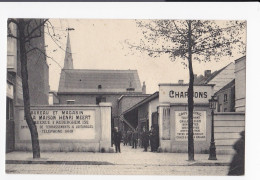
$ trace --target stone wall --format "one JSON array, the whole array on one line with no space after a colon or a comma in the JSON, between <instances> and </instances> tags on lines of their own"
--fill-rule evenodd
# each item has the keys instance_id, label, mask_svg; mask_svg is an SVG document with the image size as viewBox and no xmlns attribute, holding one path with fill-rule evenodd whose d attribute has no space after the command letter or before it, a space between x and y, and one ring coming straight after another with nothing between
<instances>
[{"instance_id":1,"label":"stone wall","mask_svg":"<svg viewBox=\"0 0 260 180\"><path fill-rule=\"evenodd\" d=\"M186 139L177 139L177 133L182 131L179 128L180 124L178 124L180 120L176 118L176 113L181 112L188 112L187 105L160 104L159 109L159 128L160 145L161 151L165 152L186 153L188 152L188 147L187 132L184 132ZM202 112L203 116L199 125L201 130L201 132L204 137L200 139L194 139L194 149L195 153L208 153L210 143L211 123L211 114L207 104L195 104L194 108L194 112ZM196 136L195 131L194 132L194 136ZM195 128L195 122L194 125Z\"/></svg>"},{"instance_id":2,"label":"stone wall","mask_svg":"<svg viewBox=\"0 0 260 180\"><path fill-rule=\"evenodd\" d=\"M32 116L36 123L38 131L41 151L51 151L74 152L86 152L84 151L97 152L103 151L107 152L111 151L111 103L100 103L100 105L83 105L79 106L73 105L35 106L31 107ZM20 151L31 151L32 149L30 134L26 121L24 119L24 114L23 107L17 107L15 119L15 150Z\"/></svg>"}]
</instances>

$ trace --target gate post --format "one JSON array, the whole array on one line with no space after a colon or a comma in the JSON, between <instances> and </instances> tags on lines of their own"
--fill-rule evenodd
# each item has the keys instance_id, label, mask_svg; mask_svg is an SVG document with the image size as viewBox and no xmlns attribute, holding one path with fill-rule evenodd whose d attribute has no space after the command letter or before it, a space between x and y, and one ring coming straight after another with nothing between
<instances>
[{"instance_id":1,"label":"gate post","mask_svg":"<svg viewBox=\"0 0 260 180\"><path fill-rule=\"evenodd\" d=\"M101 126L101 131L100 148L100 152L103 148L106 152L109 152L109 150L111 147L111 141L112 143L111 136L111 112L112 104L110 103L104 103L104 102L99 104L100 108Z\"/></svg>"}]
</instances>

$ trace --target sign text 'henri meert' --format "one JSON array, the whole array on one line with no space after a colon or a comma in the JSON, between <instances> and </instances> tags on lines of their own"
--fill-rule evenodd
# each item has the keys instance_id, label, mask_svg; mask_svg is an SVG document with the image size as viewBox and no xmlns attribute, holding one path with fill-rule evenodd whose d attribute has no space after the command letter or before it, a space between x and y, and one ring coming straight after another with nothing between
<instances>
[{"instance_id":1,"label":"sign text 'henri meert'","mask_svg":"<svg viewBox=\"0 0 260 180\"><path fill-rule=\"evenodd\" d=\"M31 110L31 114L34 122L36 124L39 135L39 139L95 139L95 111L91 110L60 110ZM27 124L25 120L21 118L20 125L20 136L26 140L31 137L28 136L29 132ZM23 113L23 111L20 112Z\"/></svg>"}]
</instances>

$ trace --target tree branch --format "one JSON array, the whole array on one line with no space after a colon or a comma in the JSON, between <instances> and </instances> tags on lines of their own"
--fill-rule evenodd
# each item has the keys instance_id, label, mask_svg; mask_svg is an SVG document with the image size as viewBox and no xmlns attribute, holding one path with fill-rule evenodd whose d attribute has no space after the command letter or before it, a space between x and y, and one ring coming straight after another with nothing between
<instances>
[{"instance_id":1,"label":"tree branch","mask_svg":"<svg viewBox=\"0 0 260 180\"><path fill-rule=\"evenodd\" d=\"M7 24L8 22L8 27L10 23L13 23L17 25L18 27L19 23L14 19L8 19Z\"/></svg>"},{"instance_id":2,"label":"tree branch","mask_svg":"<svg viewBox=\"0 0 260 180\"><path fill-rule=\"evenodd\" d=\"M207 48L199 49L196 50L192 52L193 54L196 53L194 54L207 50L217 48L223 47L224 45L228 45L239 42L241 41L235 40L231 42L219 43L216 44Z\"/></svg>"},{"instance_id":3,"label":"tree branch","mask_svg":"<svg viewBox=\"0 0 260 180\"><path fill-rule=\"evenodd\" d=\"M53 41L59 48L65 52L68 52L60 46L56 41L59 41L55 39L54 39L52 35L51 35L49 30L49 26L47 24L48 27L47 28L48 32L45 32L46 34L50 36ZM70 51L69 53L71 53Z\"/></svg>"},{"instance_id":4,"label":"tree branch","mask_svg":"<svg viewBox=\"0 0 260 180\"><path fill-rule=\"evenodd\" d=\"M42 32L40 28L39 30L40 34L29 37L28 38L25 42L28 42L33 39L36 38L42 37L42 33L40 32Z\"/></svg>"},{"instance_id":5,"label":"tree branch","mask_svg":"<svg viewBox=\"0 0 260 180\"><path fill-rule=\"evenodd\" d=\"M14 38L18 40L19 40L19 38L11 34L8 34L8 37Z\"/></svg>"},{"instance_id":6,"label":"tree branch","mask_svg":"<svg viewBox=\"0 0 260 180\"><path fill-rule=\"evenodd\" d=\"M188 41L186 36L183 36L185 35L181 32L180 31L177 26L174 20L173 22L175 27L178 32L179 32L182 37L184 37L185 40Z\"/></svg>"},{"instance_id":7,"label":"tree branch","mask_svg":"<svg viewBox=\"0 0 260 180\"><path fill-rule=\"evenodd\" d=\"M37 50L38 51L46 57L52 60L53 61L62 69L61 65L55 60L51 57L47 55L47 54L37 47L33 47L33 48L26 52L26 54L27 54L35 50Z\"/></svg>"},{"instance_id":8,"label":"tree branch","mask_svg":"<svg viewBox=\"0 0 260 180\"><path fill-rule=\"evenodd\" d=\"M48 21L48 19L44 19L46 20L42 20L44 21L42 22L33 29L32 30L27 36L24 37L26 38L30 38L31 35L42 26Z\"/></svg>"}]
</instances>

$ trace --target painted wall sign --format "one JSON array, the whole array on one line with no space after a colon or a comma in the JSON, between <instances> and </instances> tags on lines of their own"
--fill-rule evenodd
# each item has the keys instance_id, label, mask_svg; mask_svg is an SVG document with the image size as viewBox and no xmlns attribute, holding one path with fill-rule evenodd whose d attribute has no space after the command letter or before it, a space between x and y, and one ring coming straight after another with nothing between
<instances>
[{"instance_id":1,"label":"painted wall sign","mask_svg":"<svg viewBox=\"0 0 260 180\"><path fill-rule=\"evenodd\" d=\"M188 139L188 112L186 111L175 111L175 140L178 141L187 141ZM197 141L206 141L206 111L194 111L193 114L193 126L194 140Z\"/></svg>"},{"instance_id":2,"label":"painted wall sign","mask_svg":"<svg viewBox=\"0 0 260 180\"><path fill-rule=\"evenodd\" d=\"M76 140L85 139L95 139L95 110L32 110L31 113L32 117L35 122L37 126L39 137L40 140L47 139L45 140L54 139L78 139ZM25 118L24 120L24 115L23 110L20 110L19 115L20 121L19 130L20 140L30 140L30 135L28 127Z\"/></svg>"},{"instance_id":3,"label":"painted wall sign","mask_svg":"<svg viewBox=\"0 0 260 180\"><path fill-rule=\"evenodd\" d=\"M188 85L160 85L159 90L159 100L160 102L175 103L187 103L188 97ZM204 86L194 86L194 103L208 103L208 101L211 97L213 94L213 87L208 85Z\"/></svg>"}]
</instances>

